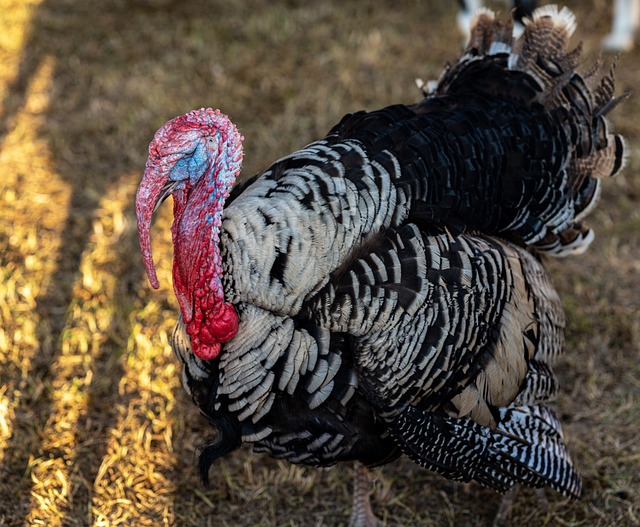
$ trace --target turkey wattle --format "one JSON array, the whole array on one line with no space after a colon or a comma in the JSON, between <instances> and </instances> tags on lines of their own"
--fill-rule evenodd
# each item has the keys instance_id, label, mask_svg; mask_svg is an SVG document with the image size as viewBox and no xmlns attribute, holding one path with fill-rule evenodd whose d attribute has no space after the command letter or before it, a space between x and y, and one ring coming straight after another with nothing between
<instances>
[{"instance_id":1,"label":"turkey wattle","mask_svg":"<svg viewBox=\"0 0 640 527\"><path fill-rule=\"evenodd\" d=\"M457 63L447 69L420 102L347 115L324 138L280 160L250 182L232 189L242 163L241 136L228 118L217 110L201 109L173 119L156 132L136 201L141 248L149 279L157 287L150 247L151 213L166 196L173 195L174 289L182 312L171 343L184 366L184 386L218 432L218 439L202 451L200 469L206 481L211 462L247 441L256 449L293 462L319 466L354 460L373 467L405 454L417 463L455 480L474 480L503 492L519 483L535 487L549 486L568 496L580 495L580 480L564 444L560 423L546 404L558 388L550 365L563 348L563 308L546 272L530 251L564 256L585 250L594 235L580 223L597 202L600 180L616 173L623 164L623 138L608 132L604 114L614 106L612 75L598 82L574 72L580 52L565 50L576 23L570 11L549 6L536 10L520 39L512 43L511 26L503 27L487 9L478 12L468 47Z\"/></svg>"}]
</instances>

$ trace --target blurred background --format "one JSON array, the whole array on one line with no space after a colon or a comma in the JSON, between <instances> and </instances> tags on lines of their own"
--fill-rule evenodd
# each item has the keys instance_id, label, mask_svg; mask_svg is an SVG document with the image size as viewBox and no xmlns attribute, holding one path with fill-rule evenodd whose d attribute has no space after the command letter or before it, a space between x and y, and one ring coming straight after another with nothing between
<instances>
[{"instance_id":1,"label":"blurred background","mask_svg":"<svg viewBox=\"0 0 640 527\"><path fill-rule=\"evenodd\" d=\"M347 112L418 100L415 78L432 79L461 52L463 38L456 24L457 4L449 0L294 0L233 2L213 0L0 0L0 526L305 526L344 524L350 511L350 471L346 468L313 470L277 462L243 448L214 466L210 490L196 480L196 449L209 431L180 385L179 372L167 342L178 311L171 289L170 205L163 207L154 229L154 249L162 289L153 292L143 274L138 248L133 203L153 132L168 119L198 107L214 106L229 114L245 137L245 175L253 175L276 159L320 137ZM525 492L515 505L513 525L640 526L640 129L640 44L619 56L617 93L634 92L610 117L616 129L627 137L629 161L624 174L605 184L601 205L590 219L598 237L584 257L550 263L553 275L569 318L566 353L558 367L562 390L556 405L572 451L585 480L585 499L572 503L549 491L550 508L541 510L533 493ZM480 487L449 482L404 460L377 471L372 505L387 525L484 526L492 519L501 497ZM604 0L567 1L576 14L579 28L573 43L584 40L585 69L594 63L612 26L612 2ZM488 2L505 16L509 10L504 2ZM613 55L603 54L606 69Z\"/></svg>"}]
</instances>

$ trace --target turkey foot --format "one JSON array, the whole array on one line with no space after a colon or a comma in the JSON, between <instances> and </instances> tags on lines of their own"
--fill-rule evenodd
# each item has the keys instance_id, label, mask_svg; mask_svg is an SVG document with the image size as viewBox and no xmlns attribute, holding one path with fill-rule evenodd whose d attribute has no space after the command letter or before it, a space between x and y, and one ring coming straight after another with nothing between
<instances>
[{"instance_id":1,"label":"turkey foot","mask_svg":"<svg viewBox=\"0 0 640 527\"><path fill-rule=\"evenodd\" d=\"M369 471L365 466L357 461L354 466L354 481L353 496L352 513L350 518L349 527L382 527L382 523L375 515L372 510L370 502L369 493L372 485Z\"/></svg>"}]
</instances>

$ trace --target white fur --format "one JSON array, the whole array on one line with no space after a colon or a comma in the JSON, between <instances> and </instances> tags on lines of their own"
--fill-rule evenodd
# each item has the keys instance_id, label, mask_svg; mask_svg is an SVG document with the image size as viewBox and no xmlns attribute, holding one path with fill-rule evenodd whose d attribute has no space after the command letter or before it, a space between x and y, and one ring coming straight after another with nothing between
<instances>
[{"instance_id":1,"label":"white fur","mask_svg":"<svg viewBox=\"0 0 640 527\"><path fill-rule=\"evenodd\" d=\"M614 7L613 23L611 32L607 35L603 41L603 46L606 51L630 51L633 47L636 34L640 25L640 0L615 0Z\"/></svg>"}]
</instances>

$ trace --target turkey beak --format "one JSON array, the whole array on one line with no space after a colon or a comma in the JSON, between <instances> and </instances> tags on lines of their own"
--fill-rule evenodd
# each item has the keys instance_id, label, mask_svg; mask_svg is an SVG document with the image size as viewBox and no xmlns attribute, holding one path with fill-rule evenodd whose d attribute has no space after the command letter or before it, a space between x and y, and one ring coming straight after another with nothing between
<instances>
[{"instance_id":1,"label":"turkey beak","mask_svg":"<svg viewBox=\"0 0 640 527\"><path fill-rule=\"evenodd\" d=\"M180 183L176 181L168 181L161 189L156 201L153 211L154 212L161 206L166 199L176 191Z\"/></svg>"},{"instance_id":2,"label":"turkey beak","mask_svg":"<svg viewBox=\"0 0 640 527\"><path fill-rule=\"evenodd\" d=\"M136 211L139 240L144 266L150 283L153 288L157 289L159 285L151 251L150 230L153 213L158 207L175 189L175 182L168 180L168 170L154 166L150 159L137 192L136 197Z\"/></svg>"}]
</instances>

